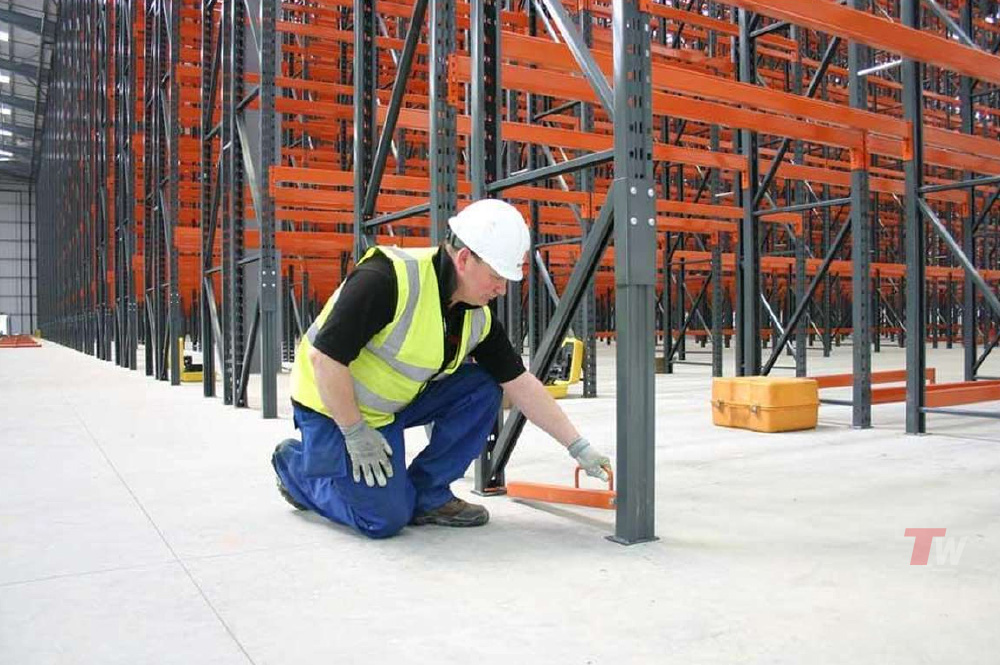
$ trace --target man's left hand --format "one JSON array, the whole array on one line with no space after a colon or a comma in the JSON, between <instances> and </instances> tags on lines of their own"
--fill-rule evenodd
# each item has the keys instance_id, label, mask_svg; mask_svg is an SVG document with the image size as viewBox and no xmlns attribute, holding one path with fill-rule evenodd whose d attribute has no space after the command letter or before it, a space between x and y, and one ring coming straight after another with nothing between
<instances>
[{"instance_id":1,"label":"man's left hand","mask_svg":"<svg viewBox=\"0 0 1000 665\"><path fill-rule=\"evenodd\" d=\"M608 472L611 470L610 459L595 449L586 438L580 437L569 446L567 450L588 475L606 481L609 479Z\"/></svg>"}]
</instances>

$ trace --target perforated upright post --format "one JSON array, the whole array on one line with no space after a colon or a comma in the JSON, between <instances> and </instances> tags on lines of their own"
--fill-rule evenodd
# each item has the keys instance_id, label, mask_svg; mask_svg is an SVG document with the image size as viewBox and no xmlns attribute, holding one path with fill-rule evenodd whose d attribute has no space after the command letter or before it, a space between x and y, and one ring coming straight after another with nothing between
<instances>
[{"instance_id":1,"label":"perforated upright post","mask_svg":"<svg viewBox=\"0 0 1000 665\"><path fill-rule=\"evenodd\" d=\"M375 117L375 78L378 73L375 44L375 5L367 0L354 0L354 51L353 72L354 104L353 108L354 126L353 151L354 197L354 260L358 261L367 249L374 244L374 235L365 228L366 218L364 208L368 182L372 172L376 128ZM433 120L430 131L434 131Z\"/></svg>"},{"instance_id":2,"label":"perforated upright post","mask_svg":"<svg viewBox=\"0 0 1000 665\"><path fill-rule=\"evenodd\" d=\"M445 238L448 218L455 214L457 203L457 170L456 121L455 110L448 101L448 59L455 49L455 0L431 0L430 25L431 29L430 62L430 136L429 143L431 164L430 219L430 241L433 246L439 243Z\"/></svg>"},{"instance_id":3,"label":"perforated upright post","mask_svg":"<svg viewBox=\"0 0 1000 665\"><path fill-rule=\"evenodd\" d=\"M871 258L871 224L869 212L869 162L866 140L862 147L852 152L851 189L852 276L853 376L852 409L852 426L856 428L871 428L871 278L870 274ZM857 42L851 41L848 48L849 82L850 107L867 111L867 80L857 73L867 65L867 48ZM869 0L850 0L850 6L856 10L867 10Z\"/></svg>"},{"instance_id":4,"label":"perforated upright post","mask_svg":"<svg viewBox=\"0 0 1000 665\"><path fill-rule=\"evenodd\" d=\"M923 176L923 129L922 125L923 93L923 64L911 58L903 58L901 74L904 118L911 126L907 152L904 156L905 192L904 200L906 276L906 368L907 372L906 433L919 434L926 432L924 373L926 364L925 333L926 304L925 277L926 246L923 219L918 202ZM903 25L920 29L920 0L902 0L901 13Z\"/></svg>"},{"instance_id":5,"label":"perforated upright post","mask_svg":"<svg viewBox=\"0 0 1000 665\"><path fill-rule=\"evenodd\" d=\"M963 279L962 320L963 361L964 381L972 381L976 379L977 369L977 354L978 318L977 314L975 285L971 275L966 272ZM977 210L975 188L970 188L967 193L967 210L963 217L962 247L965 254L975 261L976 253L976 232ZM972 93L976 81L968 76L962 76L960 80L961 128L963 132L970 134L974 133L974 114ZM968 35L973 35L973 3L969 1L962 6L960 17L962 27ZM966 172L962 176L967 179L972 177L972 173Z\"/></svg>"},{"instance_id":6,"label":"perforated upright post","mask_svg":"<svg viewBox=\"0 0 1000 665\"><path fill-rule=\"evenodd\" d=\"M181 363L181 350L177 342L184 335L181 305L179 255L176 244L176 230L179 226L180 132L180 85L176 74L180 56L180 10L181 0L161 0L165 3L162 10L168 62L163 65L168 87L165 101L164 115L168 120L168 126L163 129L166 148L166 167L165 182L161 183L161 204L163 208L165 265L168 277L167 292L167 311L168 321L164 343L169 357L170 381L172 385L180 385Z\"/></svg>"},{"instance_id":7,"label":"perforated upright post","mask_svg":"<svg viewBox=\"0 0 1000 665\"><path fill-rule=\"evenodd\" d=\"M278 273L280 268L276 254L275 208L270 189L270 167L277 162L276 131L277 117L275 107L277 42L276 25L278 2L274 0L260 0L259 48L260 150L255 186L260 238L259 280L261 400L263 418L277 418L277 376L279 368L279 314Z\"/></svg>"},{"instance_id":8,"label":"perforated upright post","mask_svg":"<svg viewBox=\"0 0 1000 665\"><path fill-rule=\"evenodd\" d=\"M203 395L208 398L216 395L216 351L221 357L225 338L216 303L214 276L222 267L215 265L214 255L215 239L219 225L222 191L221 119L216 123L215 102L221 68L222 27L216 10L217 0L201 0L201 105L200 136L201 158L200 164L201 178L200 245L199 267L201 340L203 360ZM224 381L224 394L229 389Z\"/></svg>"},{"instance_id":9,"label":"perforated upright post","mask_svg":"<svg viewBox=\"0 0 1000 665\"><path fill-rule=\"evenodd\" d=\"M500 172L501 119L500 42L499 8L497 0L471 0L470 53L472 70L470 94L472 129L469 146L470 161L469 168L473 199L478 200L487 197L487 185L497 180ZM503 425L503 413L501 409L494 430L481 454L475 462L475 492L481 494L495 493L505 485L505 476L502 470L491 479L488 472L492 464L492 456L499 432Z\"/></svg>"},{"instance_id":10,"label":"perforated upright post","mask_svg":"<svg viewBox=\"0 0 1000 665\"><path fill-rule=\"evenodd\" d=\"M739 130L742 153L746 159L746 169L743 173L740 187L743 216L739 229L737 308L739 351L737 359L737 376L759 375L761 370L760 315L760 274L759 223L754 214L755 202L758 186L758 133L751 129ZM753 16L745 9L739 9L739 81L756 85L756 54L750 26Z\"/></svg>"},{"instance_id":11,"label":"perforated upright post","mask_svg":"<svg viewBox=\"0 0 1000 665\"><path fill-rule=\"evenodd\" d=\"M656 217L652 154L652 101L649 18L637 0L614 0L612 9L614 62L615 166L614 189L616 311L617 328L617 447L618 493L615 534L610 539L623 544L632 544L654 539L655 495L654 325L656 262Z\"/></svg>"}]
</instances>

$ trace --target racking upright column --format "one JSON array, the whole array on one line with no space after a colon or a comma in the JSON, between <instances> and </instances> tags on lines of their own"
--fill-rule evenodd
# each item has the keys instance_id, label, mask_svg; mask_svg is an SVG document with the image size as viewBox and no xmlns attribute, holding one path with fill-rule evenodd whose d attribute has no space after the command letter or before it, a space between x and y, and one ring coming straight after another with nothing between
<instances>
[{"instance_id":1,"label":"racking upright column","mask_svg":"<svg viewBox=\"0 0 1000 665\"><path fill-rule=\"evenodd\" d=\"M472 0L470 4L470 17L469 46L471 63L470 112L472 127L469 142L469 174L473 200L487 198L489 183L496 181L500 175L501 115L500 13L499 0ZM503 468L491 480L487 471L492 467L492 456L499 432L503 425L503 410L498 413L496 427L475 464L475 492L479 494L494 493L506 483ZM511 297L510 287L506 299Z\"/></svg>"},{"instance_id":2,"label":"racking upright column","mask_svg":"<svg viewBox=\"0 0 1000 665\"><path fill-rule=\"evenodd\" d=\"M132 138L135 130L135 106L136 100L135 77L135 41L134 37L135 3L131 0L122 0L114 6L115 30L115 219L116 252L115 259L117 322L115 340L116 364L133 370L137 368L137 345L138 311L136 301L136 288L133 269L133 257L136 246L135 201L135 181Z\"/></svg>"},{"instance_id":3,"label":"racking upright column","mask_svg":"<svg viewBox=\"0 0 1000 665\"><path fill-rule=\"evenodd\" d=\"M904 156L905 189L904 216L906 276L906 361L907 377L905 429L909 434L923 434L926 430L924 373L926 362L925 334L926 306L925 275L926 248L923 218L918 203L922 184L923 148L922 108L923 104L923 64L911 58L903 57L901 73L904 119L911 124L910 135L904 142L907 147ZM903 25L920 30L920 0L902 0L901 15Z\"/></svg>"},{"instance_id":4,"label":"racking upright column","mask_svg":"<svg viewBox=\"0 0 1000 665\"><path fill-rule=\"evenodd\" d=\"M243 270L245 247L244 229L245 225L244 171L242 142L237 123L244 90L243 75L246 7L243 0L222 0L221 51L222 105L221 109L222 155L222 272L223 291L222 302L223 365L224 403L240 407L245 406L245 396L240 394L240 378L243 373L245 343L245 280Z\"/></svg>"},{"instance_id":5,"label":"racking upright column","mask_svg":"<svg viewBox=\"0 0 1000 665\"><path fill-rule=\"evenodd\" d=\"M161 0L164 4L163 9L164 34L167 40L167 62L163 64L169 83L164 116L168 118L169 126L163 129L168 160L165 176L165 187L160 194L160 203L163 208L164 226L164 247L167 255L165 261L169 276L167 300L169 317L165 342L169 359L171 385L180 385L181 355L178 339L183 337L183 318L181 306L179 255L176 240L176 231L179 226L180 206L179 190L180 168L180 86L177 75L180 52L180 7L182 0Z\"/></svg>"},{"instance_id":6,"label":"racking upright column","mask_svg":"<svg viewBox=\"0 0 1000 665\"><path fill-rule=\"evenodd\" d=\"M761 371L760 316L760 271L759 222L754 213L758 181L758 136L756 130L742 129L740 133L742 151L746 161L746 169L743 173L740 187L743 215L739 230L737 317L739 324L739 354L737 358L737 376L759 375ZM739 80L756 86L756 56L752 31L753 17L748 10L739 9L739 51L738 64Z\"/></svg>"},{"instance_id":7,"label":"racking upright column","mask_svg":"<svg viewBox=\"0 0 1000 665\"><path fill-rule=\"evenodd\" d=\"M576 331L584 343L583 398L592 398L597 397L596 375L597 371L596 346L596 280L591 280L579 309L580 330ZM585 45L591 48L593 41L593 18L589 2L581 2L579 17L580 34ZM592 132L594 128L594 109L590 103L580 102L577 109L581 132ZM575 179L578 190L589 193L593 198L595 181L594 169L586 168L581 170ZM583 236L585 240L593 224L593 205L587 207L588 213L583 220Z\"/></svg>"},{"instance_id":8,"label":"racking upright column","mask_svg":"<svg viewBox=\"0 0 1000 665\"><path fill-rule=\"evenodd\" d=\"M457 177L456 114L448 99L448 59L455 49L455 0L431 0L430 22L430 136L429 140L430 158L430 245L438 245L445 237L448 218L455 214L457 203Z\"/></svg>"},{"instance_id":9,"label":"racking upright column","mask_svg":"<svg viewBox=\"0 0 1000 665\"><path fill-rule=\"evenodd\" d=\"M856 428L871 428L871 277L870 273L871 221L869 213L869 190L868 173L869 163L866 139L861 149L852 150L851 159L851 188L852 280L853 369L852 426ZM850 41L848 48L849 92L850 107L867 111L867 79L857 73L867 64L868 48L856 41ZM849 6L855 10L865 11L869 4L868 0L850 0Z\"/></svg>"},{"instance_id":10,"label":"racking upright column","mask_svg":"<svg viewBox=\"0 0 1000 665\"><path fill-rule=\"evenodd\" d=\"M143 116L144 176L143 202L144 208L143 238L144 258L145 368L146 375L161 379L166 377L163 359L163 332L166 323L162 284L165 280L165 274L161 263L162 253L160 245L163 235L162 210L158 197L163 161L161 96L162 34L161 0L145 0L145 57L143 62L144 80L144 112Z\"/></svg>"},{"instance_id":11,"label":"racking upright column","mask_svg":"<svg viewBox=\"0 0 1000 665\"><path fill-rule=\"evenodd\" d=\"M201 199L199 276L201 339L203 362L203 396L214 397L216 393L216 345L221 350L224 338L217 310L213 277L219 270L215 266L214 249L221 195L221 150L217 159L214 147L219 140L221 128L214 123L221 54L221 23L217 17L220 13L216 8L218 0L201 0L201 103L200 136L201 158Z\"/></svg>"},{"instance_id":12,"label":"racking upright column","mask_svg":"<svg viewBox=\"0 0 1000 665\"><path fill-rule=\"evenodd\" d=\"M656 207L652 155L652 106L649 14L641 10L640 0L614 0L612 7L614 78L614 217L617 347L617 448L618 490L615 534L609 538L618 543L630 544L654 540L655 494L654 320L656 265Z\"/></svg>"},{"instance_id":13,"label":"racking upright column","mask_svg":"<svg viewBox=\"0 0 1000 665\"><path fill-rule=\"evenodd\" d=\"M366 231L364 209L368 183L371 175L376 133L375 110L375 79L377 75L377 55L375 45L375 6L368 0L353 0L354 40L353 89L354 93L353 108L354 125L353 134L354 210L354 260L358 261L368 248L374 244L374 234Z\"/></svg>"},{"instance_id":14,"label":"racking upright column","mask_svg":"<svg viewBox=\"0 0 1000 665\"><path fill-rule=\"evenodd\" d=\"M976 379L977 349L977 319L975 286L971 274L964 272L962 312L963 367L964 381L972 381ZM962 248L966 256L975 261L976 253L975 230L977 215L975 188L969 188L968 194L967 210L963 218ZM974 133L973 87L975 82L971 77L963 75L960 79L961 129L965 133L970 134ZM970 0L965 3L961 11L961 26L967 35L973 35L973 4ZM968 179L972 177L973 173L965 172L963 178Z\"/></svg>"},{"instance_id":15,"label":"racking upright column","mask_svg":"<svg viewBox=\"0 0 1000 665\"><path fill-rule=\"evenodd\" d=\"M807 210L801 213L802 226L799 237L795 243L795 278L794 301L796 307L805 300L806 288L808 282L806 272L806 257L808 246L813 241L807 229L811 229L811 211ZM809 311L808 306L801 316L796 328L795 337L795 365L796 377L805 377L807 373L807 358L806 354ZM802 95L803 73L802 58L805 47L802 42L803 32L799 26L791 25L790 30L790 38L796 42L797 56L791 65L792 75L792 92L798 95ZM794 186L794 201L796 205L806 203L806 189L804 181L795 181ZM794 164L803 165L805 153L802 142L797 140L793 142ZM810 86L811 91L815 92L815 87Z\"/></svg>"},{"instance_id":16,"label":"racking upright column","mask_svg":"<svg viewBox=\"0 0 1000 665\"><path fill-rule=\"evenodd\" d=\"M91 92L93 101L94 133L94 161L93 184L94 192L96 257L94 278L96 291L97 309L97 357L110 362L112 356L112 341L113 333L111 296L107 276L109 272L109 217L107 185L108 132L112 131L108 118L108 45L109 5L97 2L92 8L94 35L94 51L90 56L95 72L95 89Z\"/></svg>"},{"instance_id":17,"label":"racking upright column","mask_svg":"<svg viewBox=\"0 0 1000 665\"><path fill-rule=\"evenodd\" d=\"M260 239L259 283L260 333L260 355L262 416L268 419L277 417L277 376L279 367L278 292L278 265L276 253L274 201L270 191L270 170L277 157L276 114L275 110L277 49L276 13L279 3L275 0L260 0L258 33L259 91L260 106L259 123L259 154L257 179L253 185L256 189L256 202Z\"/></svg>"}]
</instances>

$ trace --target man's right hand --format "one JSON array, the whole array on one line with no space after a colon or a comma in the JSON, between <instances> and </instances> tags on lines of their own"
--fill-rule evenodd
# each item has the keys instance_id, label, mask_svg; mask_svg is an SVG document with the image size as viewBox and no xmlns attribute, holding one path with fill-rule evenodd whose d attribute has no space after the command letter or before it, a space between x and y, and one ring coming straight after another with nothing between
<instances>
[{"instance_id":1,"label":"man's right hand","mask_svg":"<svg viewBox=\"0 0 1000 665\"><path fill-rule=\"evenodd\" d=\"M389 458L392 454L392 449L383 435L377 430L372 428L362 419L357 423L342 430L345 438L345 444L351 460L354 482L360 482L363 473L366 486L373 487L377 483L379 487L384 487L393 474L392 466Z\"/></svg>"}]
</instances>

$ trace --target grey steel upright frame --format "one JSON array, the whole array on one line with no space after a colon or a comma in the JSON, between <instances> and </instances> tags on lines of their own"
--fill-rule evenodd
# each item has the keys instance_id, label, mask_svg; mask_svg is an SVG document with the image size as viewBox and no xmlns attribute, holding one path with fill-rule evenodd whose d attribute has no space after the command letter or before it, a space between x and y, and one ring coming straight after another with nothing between
<instances>
[{"instance_id":1,"label":"grey steel upright frame","mask_svg":"<svg viewBox=\"0 0 1000 665\"><path fill-rule=\"evenodd\" d=\"M871 219L869 213L869 188L867 147L863 147L858 155L852 155L851 188L852 263L853 267L852 281L853 375L852 400L852 426L856 428L871 428L871 422L871 251ZM867 80L857 73L867 65L867 47L853 40L848 46L849 95L850 107L867 111ZM868 8L869 0L850 0L849 6L853 9L863 11Z\"/></svg>"},{"instance_id":2,"label":"grey steel upright frame","mask_svg":"<svg viewBox=\"0 0 1000 665\"><path fill-rule=\"evenodd\" d=\"M146 0L146 60L144 64L146 94L144 132L147 169L144 173L144 206L147 213L144 224L146 325L146 374L167 381L169 363L171 384L180 384L179 355L176 342L180 322L177 257L172 235L176 227L178 160L177 152L179 91L174 74L175 50L179 50L179 10L171 0Z\"/></svg>"},{"instance_id":3,"label":"grey steel upright frame","mask_svg":"<svg viewBox=\"0 0 1000 665\"><path fill-rule=\"evenodd\" d=\"M137 369L138 311L133 265L133 256L136 248L135 197L135 181L132 137L135 130L135 43L134 39L135 3L131 0L122 0L114 5L115 109L114 117L115 151L115 262L115 358L118 366Z\"/></svg>"},{"instance_id":4,"label":"grey steel upright frame","mask_svg":"<svg viewBox=\"0 0 1000 665\"><path fill-rule=\"evenodd\" d=\"M739 130L741 149L746 161L746 170L742 175L740 190L743 215L739 228L739 242L737 260L737 310L738 324L736 370L737 376L749 376L761 374L760 306L759 302L760 276L759 222L754 213L758 187L758 133L751 129ZM739 37L737 76L741 82L756 84L756 57L755 40L752 34L753 15L745 9L738 9Z\"/></svg>"},{"instance_id":5,"label":"grey steel upright frame","mask_svg":"<svg viewBox=\"0 0 1000 665\"><path fill-rule=\"evenodd\" d=\"M221 157L223 314L222 319L224 380L233 404L238 407L247 407L247 394L254 351L260 340L261 409L263 418L277 418L278 328L278 269L275 240L274 204L270 191L270 169L277 159L275 109L277 50L277 1L261 0L257 16L249 14L246 0L220 0L222 4L221 50L222 78ZM244 185L249 190L260 238L260 249L256 255L247 255L245 247ZM249 23L259 69L259 82L251 91L246 92L247 47L246 27ZM256 145L248 129L247 109L255 98L260 103L259 134ZM258 289L256 294L247 294L245 269L256 261L258 270ZM251 317L248 331L245 316Z\"/></svg>"},{"instance_id":6,"label":"grey steel upright frame","mask_svg":"<svg viewBox=\"0 0 1000 665\"><path fill-rule=\"evenodd\" d=\"M808 246L812 239L808 229L808 221L811 216L811 211L802 211L801 221L802 225L800 237L795 249L795 296L794 301L796 306L805 299L806 277L806 257ZM807 373L807 359L806 352L809 315L807 308L796 328L795 340L795 364L797 377L805 377ZM801 31L799 27L792 25L790 29L790 38L796 42L799 56L791 65L793 87L792 92L801 95L803 77ZM803 204L806 199L805 182L797 181L794 185L794 204ZM795 163L802 164L804 160L804 149L802 141L795 140L793 150ZM816 88L810 87L813 92Z\"/></svg>"},{"instance_id":7,"label":"grey steel upright frame","mask_svg":"<svg viewBox=\"0 0 1000 665\"><path fill-rule=\"evenodd\" d=\"M922 120L923 98L923 64L910 58L903 58L901 72L904 119L911 124L910 153L904 161L905 188L904 215L906 277L906 365L907 369L905 427L906 433L919 434L926 432L926 418L923 409L926 401L924 378L926 365L925 332L926 309L925 268L926 247L923 220L918 203L923 175L923 133ZM901 0L901 19L904 26L920 29L920 0Z\"/></svg>"},{"instance_id":8,"label":"grey steel upright frame","mask_svg":"<svg viewBox=\"0 0 1000 665\"><path fill-rule=\"evenodd\" d=\"M963 354L963 373L965 382L976 380L977 368L977 314L975 290L971 275L965 274L963 280L962 324ZM964 133L970 134L974 133L974 114L972 93L976 83L971 77L963 75L960 80L961 128ZM968 257L975 257L976 253L975 231L977 212L975 189L971 187L968 192L968 211L964 218L962 238L963 250ZM962 28L969 35L973 35L973 2L966 2L961 10L960 16ZM962 176L968 180L973 174L966 171Z\"/></svg>"},{"instance_id":9,"label":"grey steel upright frame","mask_svg":"<svg viewBox=\"0 0 1000 665\"><path fill-rule=\"evenodd\" d=\"M374 244L374 233L367 231L365 224L368 220L366 214L366 195L372 175L376 129L375 115L376 109L375 77L378 72L375 43L376 27L374 3L367 0L353 0L354 40L353 88L354 92L353 170L354 174L354 261L358 261L368 248ZM378 182L371 184L373 197L377 192Z\"/></svg>"},{"instance_id":10,"label":"grey steel upright frame","mask_svg":"<svg viewBox=\"0 0 1000 665\"><path fill-rule=\"evenodd\" d=\"M215 265L214 250L221 209L222 177L221 120L215 123L215 107L221 66L222 22L216 18L218 0L201 0L201 107L200 111L201 185L199 280L200 336L203 361L203 396L214 397L216 393L216 357L223 358L225 338L216 303L214 275L221 273L222 265ZM224 403L231 403L228 374L224 374L223 389L225 396Z\"/></svg>"},{"instance_id":11,"label":"grey steel upright frame","mask_svg":"<svg viewBox=\"0 0 1000 665\"><path fill-rule=\"evenodd\" d=\"M615 228L615 260L617 343L617 448L618 488L614 542L631 544L655 539L655 408L654 404L656 263L656 205L652 155L652 103L649 17L636 0L613 0L612 23L614 59L614 124L615 175L613 189Z\"/></svg>"},{"instance_id":12,"label":"grey steel upright frame","mask_svg":"<svg viewBox=\"0 0 1000 665\"><path fill-rule=\"evenodd\" d=\"M158 183L159 190L158 201L162 208L164 245L167 256L165 260L169 278L167 287L168 315L167 335L164 342L168 348L170 381L172 385L180 385L181 363L181 351L177 342L184 334L181 306L179 258L176 243L176 230L179 226L180 128L180 86L177 76L177 70L180 58L180 10L181 0L161 0L163 29L167 42L165 53L168 59L163 71L168 77L168 95L161 110L166 120L163 129L168 159L166 166L165 180Z\"/></svg>"},{"instance_id":13,"label":"grey steel upright frame","mask_svg":"<svg viewBox=\"0 0 1000 665\"><path fill-rule=\"evenodd\" d=\"M260 362L262 418L277 418L277 375L280 368L279 346L280 342L278 277L279 269L276 253L276 231L274 202L270 192L270 169L277 161L276 101L277 31L277 10L280 5L276 0L260 0L260 12L257 21L259 77L259 147L256 179L251 172L251 190L259 226L260 248L259 272ZM253 167L253 162L245 151L244 157L248 167Z\"/></svg>"},{"instance_id":14,"label":"grey steel upright frame","mask_svg":"<svg viewBox=\"0 0 1000 665\"><path fill-rule=\"evenodd\" d=\"M971 280L975 288L982 296L988 311L992 310L992 316L1000 316L1000 298L979 271L975 263L975 253L965 251L964 245L971 245L974 250L974 237L978 220L971 222L964 220L963 229L971 231L961 243L954 238L949 227L922 196L928 193L953 189L967 189L973 197L977 185L997 186L1000 182L1000 176L988 176L977 178L969 178L953 183L922 187L919 182L914 200L917 207L915 213L920 222L918 228L922 232L926 221L935 232L934 238L946 247L957 262L964 270L966 278ZM909 433L922 433L925 426L924 416L928 412L950 412L955 414L996 418L994 412L943 409L926 407L924 393L911 394L910 385L919 383L922 389L923 364L911 367L908 362L907 421ZM928 0L928 5L947 25L952 34L957 35L965 45L981 50L967 32L963 31L939 5ZM908 4L904 4L904 24L910 19L919 25L919 16L915 16L917 10ZM995 345L995 341L987 345L983 354L972 367L974 373ZM911 409L919 414L914 432L910 432ZM995 193L984 206L983 217L987 215L997 196ZM914 82L920 82L920 78L914 75L912 80L904 79L904 92L907 85L915 87ZM908 271L912 268L909 264L911 244L908 239L907 249ZM970 207L973 216L976 208L974 198ZM920 351L925 348L921 342Z\"/></svg>"},{"instance_id":15,"label":"grey steel upright frame","mask_svg":"<svg viewBox=\"0 0 1000 665\"><path fill-rule=\"evenodd\" d=\"M38 226L38 272L39 326L46 338L91 355L99 352L100 303L95 282L100 266L97 254L96 191L97 130L95 107L97 67L107 67L105 62L95 62L93 54L97 8L93 3L66 2L61 5L54 52L55 70L46 108L45 124L49 129L43 137L37 188L37 220L47 220Z\"/></svg>"},{"instance_id":16,"label":"grey steel upright frame","mask_svg":"<svg viewBox=\"0 0 1000 665\"><path fill-rule=\"evenodd\" d=\"M153 254L154 243L153 238L155 227L153 223L153 197L150 191L150 182L157 180L154 174L153 141L153 124L159 114L152 112L155 94L153 85L155 76L150 76L150 68L155 68L153 51L154 45L154 24L152 0L143 0L141 7L144 21L143 62L143 108L141 125L143 136L143 188L141 193L143 212L143 289L141 318L144 353L144 371L147 376L155 376L154 320L151 314L159 305L150 294L151 270L154 263Z\"/></svg>"},{"instance_id":17,"label":"grey steel upright frame","mask_svg":"<svg viewBox=\"0 0 1000 665\"><path fill-rule=\"evenodd\" d=\"M107 275L109 274L109 208L107 195L108 135L112 129L108 119L108 35L110 7L104 3L97 3L89 15L92 22L95 76L93 81L94 89L89 91L95 127L94 138L93 190L95 194L94 206L95 216L95 262L94 279L96 302L97 357L107 361L112 360L113 311Z\"/></svg>"},{"instance_id":18,"label":"grey steel upright frame","mask_svg":"<svg viewBox=\"0 0 1000 665\"><path fill-rule=\"evenodd\" d=\"M583 398L597 397L596 296L596 286L592 280L587 289L580 311L577 334L584 341ZM584 45L590 47L593 41L592 26L593 16L588 4L583 4L579 13L579 26ZM580 132L592 132L594 127L594 113L592 103L581 102L577 108L580 124ZM580 171L576 180L579 191L586 192L593 198L595 179L593 169L587 168ZM590 213L583 221L583 236L586 237L593 225L593 213L592 206L588 206Z\"/></svg>"},{"instance_id":19,"label":"grey steel upright frame","mask_svg":"<svg viewBox=\"0 0 1000 665\"><path fill-rule=\"evenodd\" d=\"M471 64L470 109L472 128L469 144L468 172L471 183L473 201L488 197L487 186L497 180L501 172L500 154L502 109L500 51L500 0L471 0L469 42ZM506 482L502 471L493 480L492 487L487 485L486 470L490 468L496 441L495 436L490 439L475 464L475 492L481 494L496 493ZM503 428L503 411L498 415L497 428Z\"/></svg>"},{"instance_id":20,"label":"grey steel upright frame","mask_svg":"<svg viewBox=\"0 0 1000 665\"><path fill-rule=\"evenodd\" d=\"M447 220L455 213L457 206L457 176L456 115L454 107L448 102L448 59L455 49L456 32L455 19L455 0L430 0L430 90L430 136L429 140L430 158L430 245L438 245L445 237Z\"/></svg>"},{"instance_id":21,"label":"grey steel upright frame","mask_svg":"<svg viewBox=\"0 0 1000 665\"><path fill-rule=\"evenodd\" d=\"M179 263L173 235L177 226L179 153L179 85L174 74L179 53L179 0L147 0L145 8L146 18L145 104L144 126L146 165L144 180L144 206L146 213L144 228L145 265L146 355L146 373L161 381L169 379L174 386L180 383L180 355L176 340L180 334L182 325L179 288Z\"/></svg>"},{"instance_id":22,"label":"grey steel upright frame","mask_svg":"<svg viewBox=\"0 0 1000 665\"><path fill-rule=\"evenodd\" d=\"M245 7L242 0L218 0L222 2L221 31L221 70L222 92L221 120L222 142L221 150L222 242L222 361L223 365L224 403L242 407L245 403L239 394L239 378L242 374L246 335L245 318L245 280L242 268L245 251L244 189L245 177L242 159L242 140L237 127L238 106L244 93L243 63Z\"/></svg>"},{"instance_id":23,"label":"grey steel upright frame","mask_svg":"<svg viewBox=\"0 0 1000 665\"><path fill-rule=\"evenodd\" d=\"M368 245L374 242L374 237L365 229L371 227L370 219L375 209L380 188L403 100L425 19L428 0L415 0L402 52L398 60L397 70L383 128L379 135L374 154L370 155L370 138L374 138L374 127L358 133L357 138L363 142L355 148L362 151L354 157L357 163L363 166L355 171L356 183L359 173L369 170L368 180L355 190L363 193L360 217L356 215L357 229L356 244ZM355 106L356 126L366 127L373 122L374 108L369 105L373 100L374 82L366 72L358 72L355 77L355 93L357 98L365 100L363 106ZM361 53L370 49L364 28L355 32L355 48ZM361 26L374 25L375 21L369 17L362 17ZM397 168L402 166L403 149L399 149ZM371 12L370 7L354 10L362 12ZM358 243L359 238L365 242Z\"/></svg>"}]
</instances>

